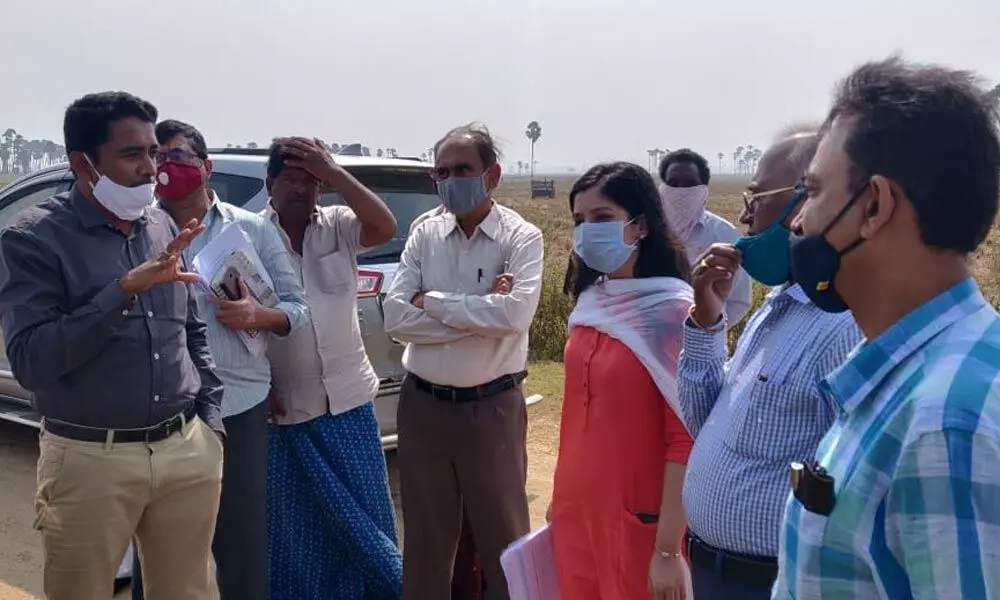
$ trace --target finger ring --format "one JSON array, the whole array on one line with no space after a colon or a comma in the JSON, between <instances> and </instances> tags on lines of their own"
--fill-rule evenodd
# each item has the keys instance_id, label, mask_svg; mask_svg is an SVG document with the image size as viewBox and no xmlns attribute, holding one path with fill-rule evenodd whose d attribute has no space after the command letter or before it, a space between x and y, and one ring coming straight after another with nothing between
<instances>
[{"instance_id":1,"label":"finger ring","mask_svg":"<svg viewBox=\"0 0 1000 600\"><path fill-rule=\"evenodd\" d=\"M700 261L700 265L699 265L702 270L705 270L709 268L708 264L707 259L702 259L704 260Z\"/></svg>"}]
</instances>

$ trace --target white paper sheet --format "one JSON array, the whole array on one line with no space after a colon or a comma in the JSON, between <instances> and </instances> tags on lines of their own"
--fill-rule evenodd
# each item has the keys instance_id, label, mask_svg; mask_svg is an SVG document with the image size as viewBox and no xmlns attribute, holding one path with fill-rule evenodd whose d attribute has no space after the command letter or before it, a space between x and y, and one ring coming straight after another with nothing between
<instances>
[{"instance_id":1,"label":"white paper sheet","mask_svg":"<svg viewBox=\"0 0 1000 600\"><path fill-rule=\"evenodd\" d=\"M268 298L261 302L272 307L275 303L273 282L270 277L248 236L237 223L229 223L194 257L192 266L202 279L199 285L208 297L219 296L218 292L213 289L218 287L218 281L223 269L232 266L237 269L241 278L257 299ZM262 356L266 348L265 336L260 332L254 331L238 331L238 335L250 353L256 356ZM248 259L251 265L245 264Z\"/></svg>"},{"instance_id":2,"label":"white paper sheet","mask_svg":"<svg viewBox=\"0 0 1000 600\"><path fill-rule=\"evenodd\" d=\"M514 542L502 554L501 563L508 581L508 587L511 600L560 600L557 574L552 542L552 534L549 524Z\"/></svg>"}]
</instances>

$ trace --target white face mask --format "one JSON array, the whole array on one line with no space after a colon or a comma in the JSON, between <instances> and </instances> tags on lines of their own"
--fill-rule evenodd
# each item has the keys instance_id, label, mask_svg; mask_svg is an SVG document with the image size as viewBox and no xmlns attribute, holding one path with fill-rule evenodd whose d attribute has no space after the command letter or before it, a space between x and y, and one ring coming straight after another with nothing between
<instances>
[{"instance_id":1,"label":"white face mask","mask_svg":"<svg viewBox=\"0 0 1000 600\"><path fill-rule=\"evenodd\" d=\"M107 209L120 219L124 221L134 221L140 218L147 207L151 206L154 200L154 186L152 182L133 187L127 187L116 183L98 171L89 158L85 155L87 162L99 177L96 184L91 184L95 198Z\"/></svg>"}]
</instances>

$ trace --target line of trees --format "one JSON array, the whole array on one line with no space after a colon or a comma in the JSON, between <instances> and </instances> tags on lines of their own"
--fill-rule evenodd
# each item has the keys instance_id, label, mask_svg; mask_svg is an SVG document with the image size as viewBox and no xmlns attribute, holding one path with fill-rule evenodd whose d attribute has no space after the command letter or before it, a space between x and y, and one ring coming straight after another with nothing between
<instances>
[{"instance_id":1,"label":"line of trees","mask_svg":"<svg viewBox=\"0 0 1000 600\"><path fill-rule=\"evenodd\" d=\"M23 175L44 167L66 161L66 154L65 147L50 140L28 139L12 128L7 128L0 136L0 173L19 175Z\"/></svg>"}]
</instances>

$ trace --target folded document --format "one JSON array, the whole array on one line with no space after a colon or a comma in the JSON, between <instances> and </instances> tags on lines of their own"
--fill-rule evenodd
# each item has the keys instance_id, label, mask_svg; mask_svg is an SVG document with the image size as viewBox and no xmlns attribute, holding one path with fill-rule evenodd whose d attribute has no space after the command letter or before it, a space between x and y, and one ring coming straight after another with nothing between
<instances>
[{"instance_id":1,"label":"folded document","mask_svg":"<svg viewBox=\"0 0 1000 600\"><path fill-rule=\"evenodd\" d=\"M511 600L560 600L557 573L553 547L551 526L546 525L541 528L516 541L505 550L501 557L501 564L507 577L509 592Z\"/></svg>"}]
</instances>

